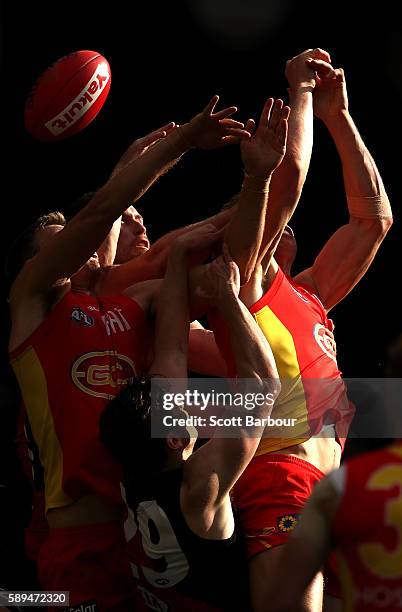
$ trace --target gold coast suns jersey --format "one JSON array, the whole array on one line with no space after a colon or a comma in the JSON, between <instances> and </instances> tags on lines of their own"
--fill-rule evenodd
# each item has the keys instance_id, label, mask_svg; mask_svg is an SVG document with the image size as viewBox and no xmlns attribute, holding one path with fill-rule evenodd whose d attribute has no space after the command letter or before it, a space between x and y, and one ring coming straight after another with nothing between
<instances>
[{"instance_id":1,"label":"gold coast suns jersey","mask_svg":"<svg viewBox=\"0 0 402 612\"><path fill-rule=\"evenodd\" d=\"M332 536L338 559L338 568L344 599L344 612L374 612L384 610L395 612L402 609L402 444L395 444L390 447L356 457L350 460L335 472L331 473L330 478L340 495L340 503L333 523Z\"/></svg>"},{"instance_id":2,"label":"gold coast suns jersey","mask_svg":"<svg viewBox=\"0 0 402 612\"><path fill-rule=\"evenodd\" d=\"M46 509L63 506L85 495L95 494L112 504L121 504L120 484L122 470L101 443L99 432L99 416L109 400L115 396L123 386L144 373L149 342L149 333L144 312L134 301L124 296L105 297L99 298L70 291L52 309L46 319L10 356L12 365L20 386L25 408L38 449L45 476Z\"/></svg>"},{"instance_id":3,"label":"gold coast suns jersey","mask_svg":"<svg viewBox=\"0 0 402 612\"><path fill-rule=\"evenodd\" d=\"M335 425L337 438L342 445L354 413L353 408L348 400L336 359L336 348L332 333L333 323L327 317L324 307L319 299L311 290L294 282L279 269L271 286L261 299L250 307L250 311L271 346L281 381L282 389L271 414L273 420L280 419L286 423L294 422L291 429L281 426L273 426L266 429L256 454L276 451L304 441L317 434L327 425ZM227 363L229 376L236 377L236 370L228 332L223 320L214 313L210 318L218 345Z\"/></svg>"}]
</instances>

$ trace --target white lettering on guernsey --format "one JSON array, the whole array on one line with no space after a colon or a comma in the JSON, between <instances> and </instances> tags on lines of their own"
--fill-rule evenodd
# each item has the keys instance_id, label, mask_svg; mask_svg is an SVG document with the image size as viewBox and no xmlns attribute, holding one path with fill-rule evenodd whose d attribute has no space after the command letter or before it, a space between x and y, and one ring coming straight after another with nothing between
<instances>
[{"instance_id":1,"label":"white lettering on guernsey","mask_svg":"<svg viewBox=\"0 0 402 612\"><path fill-rule=\"evenodd\" d=\"M98 64L92 76L85 86L72 102L57 115L45 123L45 127L55 136L59 135L76 123L91 107L101 94L105 86L110 79L110 75L107 64L104 61Z\"/></svg>"},{"instance_id":2,"label":"white lettering on guernsey","mask_svg":"<svg viewBox=\"0 0 402 612\"><path fill-rule=\"evenodd\" d=\"M122 313L121 309L117 308L112 309L114 310L108 310L104 316L102 316L102 320L106 327L106 331L108 336L110 336L112 332L115 333L118 331L124 332L130 330L131 326ZM117 326L117 331L115 326Z\"/></svg>"}]
</instances>

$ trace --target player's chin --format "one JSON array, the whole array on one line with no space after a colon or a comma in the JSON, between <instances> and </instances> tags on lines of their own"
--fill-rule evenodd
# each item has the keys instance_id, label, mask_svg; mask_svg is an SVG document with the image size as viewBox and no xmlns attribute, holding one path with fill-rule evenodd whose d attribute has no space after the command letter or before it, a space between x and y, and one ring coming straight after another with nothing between
<instances>
[{"instance_id":1,"label":"player's chin","mask_svg":"<svg viewBox=\"0 0 402 612\"><path fill-rule=\"evenodd\" d=\"M131 252L131 258L134 258L145 253L149 250L149 245L144 245L140 244L142 245L137 245L134 247L133 248Z\"/></svg>"}]
</instances>

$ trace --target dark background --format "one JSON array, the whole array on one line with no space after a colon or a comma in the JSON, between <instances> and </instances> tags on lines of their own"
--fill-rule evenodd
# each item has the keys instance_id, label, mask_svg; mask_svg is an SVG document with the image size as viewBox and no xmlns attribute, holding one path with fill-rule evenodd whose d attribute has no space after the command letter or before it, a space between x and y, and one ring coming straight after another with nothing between
<instances>
[{"instance_id":1,"label":"dark background","mask_svg":"<svg viewBox=\"0 0 402 612\"><path fill-rule=\"evenodd\" d=\"M399 141L402 86L402 40L395 5L382 2L372 9L358 2L337 2L331 11L312 3L287 0L191 0L171 3L157 2L62 3L3 3L3 125L9 138L3 165L8 165L5 181L8 187L3 205L3 215L7 214L2 247L6 249L11 237L42 212L65 207L81 193L98 187L105 181L113 165L130 142L169 121L184 122L201 109L213 94L220 93L222 105L237 104L240 118L257 117L267 96L286 96L285 61L306 48L319 46L330 51L334 65L345 68L352 114L379 167L394 208L395 223L372 268L353 294L334 310L340 366L347 376L367 376L377 373L383 341L399 327L399 302L394 291L399 283L397 246L399 229L400 173ZM110 95L98 118L83 132L65 141L51 144L35 141L23 128L23 111L26 95L41 72L59 57L78 49L97 49L111 63L112 83ZM212 214L241 185L241 165L238 146L212 152L192 151L144 197L141 207L152 240L166 231ZM294 270L309 266L322 245L347 216L340 165L333 145L324 127L316 121L313 159L305 189L293 222L300 249ZM392 281L385 280L390 268Z\"/></svg>"},{"instance_id":2,"label":"dark background","mask_svg":"<svg viewBox=\"0 0 402 612\"><path fill-rule=\"evenodd\" d=\"M104 4L91 2L2 2L1 6L2 130L2 258L14 237L41 213L65 207L82 193L101 186L124 149L135 139L172 120L182 123L198 112L216 92L224 106L238 105L240 118L257 117L267 96L286 97L285 61L305 49L318 46L330 51L334 65L346 69L351 112L381 171L394 211L395 223L368 274L350 296L333 311L340 367L348 377L379 376L383 350L388 339L401 329L398 290L400 282L400 159L402 75L402 35L395 3L382 2L372 6L367 3L338 1L329 5L289 0L194 0L167 3L115 1ZM26 96L39 74L58 58L80 49L97 50L106 57L112 68L111 93L99 116L84 132L54 145L35 141L23 128L23 110ZM165 231L211 215L241 186L242 170L238 146L212 152L192 151L143 198L140 208L153 241ZM293 223L300 248L294 271L308 267L326 240L348 218L341 171L336 151L324 127L316 121L313 159L303 195ZM12 462L15 410L10 409L14 401L7 391L1 392L0 467L9 466L4 478L17 489L15 518L20 524L26 512L26 497L21 493L16 464ZM6 348L8 331L6 283L2 283L1 363L6 374Z\"/></svg>"}]
</instances>

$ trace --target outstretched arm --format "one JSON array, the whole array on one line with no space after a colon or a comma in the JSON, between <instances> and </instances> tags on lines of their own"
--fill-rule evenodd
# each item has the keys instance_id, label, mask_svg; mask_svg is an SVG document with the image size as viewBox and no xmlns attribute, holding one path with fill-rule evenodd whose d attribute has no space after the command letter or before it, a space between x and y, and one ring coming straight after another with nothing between
<instances>
[{"instance_id":1,"label":"outstretched arm","mask_svg":"<svg viewBox=\"0 0 402 612\"><path fill-rule=\"evenodd\" d=\"M310 164L313 144L313 93L315 85L315 74L313 69L306 63L306 59L312 58L330 61L330 56L326 51L318 48L307 50L287 61L285 73L289 86L289 98L292 111L289 118L289 129L285 157L272 178L266 214L264 231L258 261L263 263L264 273L268 270L272 256L281 237L284 228L291 218L300 198Z\"/></svg>"},{"instance_id":2,"label":"outstretched arm","mask_svg":"<svg viewBox=\"0 0 402 612\"><path fill-rule=\"evenodd\" d=\"M287 125L290 109L283 105L282 99L275 102L270 97L264 106L257 129L250 140L243 140L241 144L241 151L246 175L240 195L237 208L228 225L225 234L225 239L234 260L239 267L241 284L247 283L256 265L263 235L269 187L273 172L282 161L286 149ZM253 132L254 122L250 119L245 127Z\"/></svg>"},{"instance_id":3,"label":"outstretched arm","mask_svg":"<svg viewBox=\"0 0 402 612\"><path fill-rule=\"evenodd\" d=\"M164 137L175 128L175 123L171 122L165 125L149 134L134 141L119 160L112 172L111 177L113 177L124 168L127 164L132 162L140 157L151 147ZM113 265L115 259L122 220L120 216L114 223L111 230L102 244L97 250L100 266L103 268ZM127 202L127 207L130 206L131 202Z\"/></svg>"},{"instance_id":4,"label":"outstretched arm","mask_svg":"<svg viewBox=\"0 0 402 612\"><path fill-rule=\"evenodd\" d=\"M174 130L139 158L129 162L99 190L91 201L66 227L50 240L24 268L14 284L13 295L38 295L52 287L59 280L69 278L85 263L107 236L114 222L125 210L128 202L136 202L158 177L174 164L183 153L193 146L208 148L224 145L247 134L230 116L238 109L232 107L213 113L219 97L215 96L205 109L188 123Z\"/></svg>"},{"instance_id":5,"label":"outstretched arm","mask_svg":"<svg viewBox=\"0 0 402 612\"><path fill-rule=\"evenodd\" d=\"M392 212L382 179L374 161L363 141L348 110L348 101L344 73L342 69L334 69L327 63L320 61L311 61L310 65L316 70L319 76L318 86L314 94L314 110L316 115L324 121L335 143L342 162L344 181L350 217L348 224L340 228L326 244L311 267L296 277L297 282L313 286L328 311L346 296L364 275L374 258L381 243L392 224Z\"/></svg>"}]
</instances>

